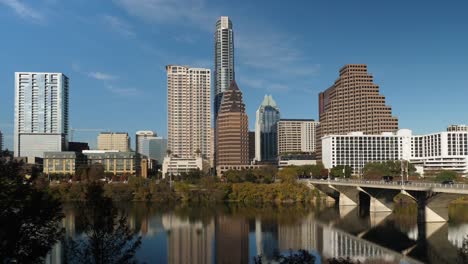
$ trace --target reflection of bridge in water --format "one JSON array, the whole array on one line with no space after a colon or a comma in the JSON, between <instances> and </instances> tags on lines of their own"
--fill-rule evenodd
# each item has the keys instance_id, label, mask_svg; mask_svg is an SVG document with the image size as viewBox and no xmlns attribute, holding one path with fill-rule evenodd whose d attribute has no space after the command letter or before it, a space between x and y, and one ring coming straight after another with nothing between
<instances>
[{"instance_id":1,"label":"reflection of bridge in water","mask_svg":"<svg viewBox=\"0 0 468 264\"><path fill-rule=\"evenodd\" d=\"M341 206L337 208L327 208L318 213L316 217L319 221L330 223L328 225L369 242L379 245L383 247L410 257L415 258L424 262L435 263L454 263L458 254L458 250L462 246L463 240L468 234L468 225L450 226L445 222L433 223L418 223L415 218L412 224L403 224L398 220L396 215L388 212L379 212L363 215L358 206Z\"/></svg>"},{"instance_id":2,"label":"reflection of bridge in water","mask_svg":"<svg viewBox=\"0 0 468 264\"><path fill-rule=\"evenodd\" d=\"M327 224L316 219L315 215L311 214L298 224L290 225L279 225L278 230L279 250L284 253L290 249L294 250L305 249L311 251L315 251L320 255L322 259L337 258L344 258L348 257L355 261L361 261L361 262L374 260L379 261L384 261L392 263L398 263L403 260L407 263L420 263L419 261L400 253L364 239L357 236L335 228L333 223Z\"/></svg>"}]
</instances>

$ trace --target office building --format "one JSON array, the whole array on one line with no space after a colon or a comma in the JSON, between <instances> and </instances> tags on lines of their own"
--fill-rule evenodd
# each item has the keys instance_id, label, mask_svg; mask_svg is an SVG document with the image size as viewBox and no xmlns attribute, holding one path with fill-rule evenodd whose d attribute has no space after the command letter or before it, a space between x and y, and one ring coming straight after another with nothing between
<instances>
[{"instance_id":1,"label":"office building","mask_svg":"<svg viewBox=\"0 0 468 264\"><path fill-rule=\"evenodd\" d=\"M68 145L68 151L78 152L80 153L85 150L89 150L89 144L85 142L69 142Z\"/></svg>"},{"instance_id":2,"label":"office building","mask_svg":"<svg viewBox=\"0 0 468 264\"><path fill-rule=\"evenodd\" d=\"M385 97L379 91L379 86L373 82L373 76L368 73L366 64L349 64L340 69L340 76L331 87L319 94L319 118L320 123L319 132L319 139L327 135L344 135L351 132L360 131L366 134L373 134L377 135L386 132L393 132L398 130L398 119L392 115L391 107L387 106ZM319 157L322 152L318 151Z\"/></svg>"},{"instance_id":3,"label":"office building","mask_svg":"<svg viewBox=\"0 0 468 264\"><path fill-rule=\"evenodd\" d=\"M142 143L144 139L149 138L156 137L157 135L155 132L151 131L138 131L136 132L135 141L135 151L140 154L144 154L142 152Z\"/></svg>"},{"instance_id":4,"label":"office building","mask_svg":"<svg viewBox=\"0 0 468 264\"><path fill-rule=\"evenodd\" d=\"M378 85L374 84L372 75L367 72L367 66L362 64L351 64L343 66L340 70L340 76L331 87L319 94L319 102L320 132L322 136L329 135L338 135L356 131L360 131L366 134L380 134L383 132L393 132L398 130L398 119L392 116L391 107L386 105L385 97L380 94Z\"/></svg>"},{"instance_id":5,"label":"office building","mask_svg":"<svg viewBox=\"0 0 468 264\"><path fill-rule=\"evenodd\" d=\"M242 97L242 93L238 87L235 81L232 81L230 88L224 92L223 100L221 104L217 122L216 135L217 140L216 151L216 166L225 165L249 165L249 152L248 119Z\"/></svg>"},{"instance_id":6,"label":"office building","mask_svg":"<svg viewBox=\"0 0 468 264\"><path fill-rule=\"evenodd\" d=\"M140 154L152 160L156 160L160 165L163 161L167 151L167 140L162 137L146 137L148 138L144 138L141 142L140 148L141 152Z\"/></svg>"},{"instance_id":7,"label":"office building","mask_svg":"<svg viewBox=\"0 0 468 264\"><path fill-rule=\"evenodd\" d=\"M98 146L98 150L115 150L123 152L129 152L130 150L130 138L126 132L102 132L98 135L97 142Z\"/></svg>"},{"instance_id":8,"label":"office building","mask_svg":"<svg viewBox=\"0 0 468 264\"><path fill-rule=\"evenodd\" d=\"M316 130L319 123L311 119L282 119L277 123L278 131L277 135L278 139L278 155L295 154L303 153L306 154L316 153Z\"/></svg>"},{"instance_id":9,"label":"office building","mask_svg":"<svg viewBox=\"0 0 468 264\"><path fill-rule=\"evenodd\" d=\"M362 175L362 170L367 163L372 162L376 162L400 160L409 160L411 156L411 130L401 129L397 133L385 132L379 135L366 135L361 132L353 132L346 135L330 135L322 138L322 161L326 169L341 165L347 165L353 167L353 174L358 175Z\"/></svg>"},{"instance_id":10,"label":"office building","mask_svg":"<svg viewBox=\"0 0 468 264\"><path fill-rule=\"evenodd\" d=\"M214 66L214 77L215 79L214 84L215 88L214 101L214 113L215 123L222 100L223 92L229 88L232 81L235 80L234 61L234 34L231 20L226 16L221 16L216 23L216 30L214 36L215 43Z\"/></svg>"},{"instance_id":11,"label":"office building","mask_svg":"<svg viewBox=\"0 0 468 264\"><path fill-rule=\"evenodd\" d=\"M58 152L45 152L43 162L43 172L46 174L67 174L74 175L78 166L85 165L99 164L103 165L104 172L119 176L126 175L135 175L147 177L147 160L141 160L136 152L126 152L99 150L84 150L80 153L70 151Z\"/></svg>"},{"instance_id":12,"label":"office building","mask_svg":"<svg viewBox=\"0 0 468 264\"><path fill-rule=\"evenodd\" d=\"M255 160L258 162L275 162L277 157L278 146L277 125L280 119L280 112L278 107L273 99L271 95L265 95L264 99L262 103L256 112L255 135Z\"/></svg>"},{"instance_id":13,"label":"office building","mask_svg":"<svg viewBox=\"0 0 468 264\"><path fill-rule=\"evenodd\" d=\"M180 175L182 173L187 173L194 170L203 170L203 159L200 157L187 158L183 158L171 156L166 156L163 161L162 168L162 177L165 178L169 176L169 175L176 176Z\"/></svg>"},{"instance_id":14,"label":"office building","mask_svg":"<svg viewBox=\"0 0 468 264\"><path fill-rule=\"evenodd\" d=\"M410 161L416 166L422 167L425 172L444 170L451 170L466 175L468 174L468 131L458 131L442 132L423 135L416 135L411 138L411 156Z\"/></svg>"},{"instance_id":15,"label":"office building","mask_svg":"<svg viewBox=\"0 0 468 264\"><path fill-rule=\"evenodd\" d=\"M0 151L4 150L3 149L3 143L4 145L3 140L3 135L1 131L0 132Z\"/></svg>"},{"instance_id":16,"label":"office building","mask_svg":"<svg viewBox=\"0 0 468 264\"><path fill-rule=\"evenodd\" d=\"M140 168L140 162L141 162L137 153L128 151L124 152L112 150L86 150L82 152L86 157L87 163L91 165L92 164L102 164L106 173L111 173L114 175L135 175Z\"/></svg>"},{"instance_id":17,"label":"office building","mask_svg":"<svg viewBox=\"0 0 468 264\"><path fill-rule=\"evenodd\" d=\"M406 160L414 164L420 173L424 174L432 171L447 170L451 170L463 174L468 174L468 132L463 131L449 132L442 132L424 135L412 135L411 130L401 129L395 133L385 132L379 135L366 135L361 132L353 132L346 135L329 135L322 138L322 150L323 155L322 160L325 167L329 169L339 165L347 165L353 167L353 173L358 175L362 174L362 170L365 165L370 162L379 162L391 160Z\"/></svg>"},{"instance_id":18,"label":"office building","mask_svg":"<svg viewBox=\"0 0 468 264\"><path fill-rule=\"evenodd\" d=\"M168 148L173 154L183 158L189 158L194 157L200 153L203 158L208 160L212 157L211 148L211 97L210 82L211 74L209 69L199 68L192 68L184 66L166 65L167 76L168 98Z\"/></svg>"},{"instance_id":19,"label":"office building","mask_svg":"<svg viewBox=\"0 0 468 264\"><path fill-rule=\"evenodd\" d=\"M274 166L270 164L250 164L238 165L234 165L230 164L232 165L218 165L216 168L216 175L219 177L223 177L225 172L232 170L237 171L252 170L259 169L270 166Z\"/></svg>"},{"instance_id":20,"label":"office building","mask_svg":"<svg viewBox=\"0 0 468 264\"><path fill-rule=\"evenodd\" d=\"M249 163L252 163L254 161L255 157L256 150L255 147L255 131L249 131Z\"/></svg>"},{"instance_id":21,"label":"office building","mask_svg":"<svg viewBox=\"0 0 468 264\"><path fill-rule=\"evenodd\" d=\"M287 154L289 155L285 155L279 156L278 161L278 165L281 169L281 167L295 166L316 165L317 161L315 155L305 154Z\"/></svg>"},{"instance_id":22,"label":"office building","mask_svg":"<svg viewBox=\"0 0 468 264\"><path fill-rule=\"evenodd\" d=\"M454 132L461 131L468 132L468 125L450 125L447 129L448 132Z\"/></svg>"},{"instance_id":23,"label":"office building","mask_svg":"<svg viewBox=\"0 0 468 264\"><path fill-rule=\"evenodd\" d=\"M15 72L15 112L14 135L14 153L15 157L38 157L43 158L44 152L53 151L61 151L66 149L68 140L69 124L68 115L69 117L69 81L68 77L61 73L18 72Z\"/></svg>"},{"instance_id":24,"label":"office building","mask_svg":"<svg viewBox=\"0 0 468 264\"><path fill-rule=\"evenodd\" d=\"M53 174L68 174L72 175L75 174L77 160L77 153L72 151L66 151L62 152L45 152L43 160L43 173L48 175Z\"/></svg>"}]
</instances>

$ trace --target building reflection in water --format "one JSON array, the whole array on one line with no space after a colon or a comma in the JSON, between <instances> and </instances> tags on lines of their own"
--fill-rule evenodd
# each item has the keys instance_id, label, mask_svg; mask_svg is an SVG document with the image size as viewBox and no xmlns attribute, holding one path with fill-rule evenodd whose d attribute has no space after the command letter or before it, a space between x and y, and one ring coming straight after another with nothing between
<instances>
[{"instance_id":1,"label":"building reflection in water","mask_svg":"<svg viewBox=\"0 0 468 264\"><path fill-rule=\"evenodd\" d=\"M450 243L451 243L458 248L462 248L463 246L464 240L465 242L468 238L468 224L460 224L462 225L453 226L449 226L448 231L448 239Z\"/></svg>"},{"instance_id":2,"label":"building reflection in water","mask_svg":"<svg viewBox=\"0 0 468 264\"><path fill-rule=\"evenodd\" d=\"M75 216L75 212L74 208L65 206L63 209L64 217L61 222L62 227L65 229L65 237L75 237L76 228L75 221L76 217ZM56 264L63 263L64 259L64 252L63 243L59 241L58 243L53 246L51 251L47 255L45 259L45 264Z\"/></svg>"},{"instance_id":3,"label":"building reflection in water","mask_svg":"<svg viewBox=\"0 0 468 264\"><path fill-rule=\"evenodd\" d=\"M214 221L212 220L207 224L198 221L194 222L191 222L187 219L179 218L172 214L166 214L162 216L162 224L167 233L168 251L168 263L175 264L183 264L187 263L198 264L212 263L213 255L214 226Z\"/></svg>"},{"instance_id":4,"label":"building reflection in water","mask_svg":"<svg viewBox=\"0 0 468 264\"><path fill-rule=\"evenodd\" d=\"M406 257L399 253L382 246L387 242L383 236L380 241L378 227L374 227L356 236L335 228L333 222L327 223L317 220L315 214L311 213L297 222L291 223L283 223L277 219L271 219L265 220L260 217L249 217L234 215L220 215L211 217L204 217L206 220L190 220L186 217L181 217L174 213L163 214L156 212L151 213L145 210L138 210L138 213L130 212L128 216L129 223L133 230L144 237L144 241L161 239L167 245L167 249L150 247L151 251L144 254L152 256L152 251L167 251L167 258L161 261L175 264L184 263L204 264L209 263L249 263L256 255L263 255L263 260L267 262L273 258L275 251L286 253L290 250L306 249L323 260L333 258L350 257L353 261L397 263L403 260L407 263L417 263L411 257L429 261L438 260L434 255L456 255L456 249L461 248L468 233L468 224L452 224L440 223L441 227L430 224L426 224L422 230L416 223L406 225L402 228L408 239L414 241L414 245L419 245L421 239L427 242L428 248L415 249L412 255L413 245L405 251ZM80 236L82 231L77 217L75 208L65 208L64 209L65 217L61 222L66 231L65 235L71 237ZM45 263L63 263L64 251L62 243L57 243L45 259ZM402 225L391 221L383 221L382 226L402 227ZM377 239L371 241L366 234L377 232ZM420 230L425 231L421 237ZM159 254L153 254L157 256L164 256ZM143 248L139 250L149 250Z\"/></svg>"},{"instance_id":5,"label":"building reflection in water","mask_svg":"<svg viewBox=\"0 0 468 264\"><path fill-rule=\"evenodd\" d=\"M248 222L245 218L232 216L227 216L221 215L216 218L216 263L232 264L243 263L249 263L249 227Z\"/></svg>"},{"instance_id":6,"label":"building reflection in water","mask_svg":"<svg viewBox=\"0 0 468 264\"><path fill-rule=\"evenodd\" d=\"M267 262L272 259L273 259L275 251L278 249L278 227L276 223L262 222L261 218L255 218L255 228L254 233L255 231L256 254L257 256L261 255L263 260Z\"/></svg>"}]
</instances>

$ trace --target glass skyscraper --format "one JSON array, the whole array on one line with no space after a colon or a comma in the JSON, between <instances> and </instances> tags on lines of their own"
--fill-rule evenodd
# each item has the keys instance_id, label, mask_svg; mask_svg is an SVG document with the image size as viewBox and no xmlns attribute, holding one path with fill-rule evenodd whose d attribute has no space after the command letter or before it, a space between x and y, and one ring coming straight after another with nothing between
<instances>
[{"instance_id":1,"label":"glass skyscraper","mask_svg":"<svg viewBox=\"0 0 468 264\"><path fill-rule=\"evenodd\" d=\"M215 43L215 50L214 75L215 81L214 88L215 92L214 105L214 120L216 121L222 99L223 92L227 90L230 86L232 81L235 79L234 62L234 34L231 20L226 16L221 16L216 23L216 31L214 35Z\"/></svg>"},{"instance_id":2,"label":"glass skyscraper","mask_svg":"<svg viewBox=\"0 0 468 264\"><path fill-rule=\"evenodd\" d=\"M262 103L258 109L256 113L255 138L256 147L255 148L255 161L276 161L278 144L277 139L277 125L280 118L280 111L276 103L273 99L271 95L265 95L264 99Z\"/></svg>"},{"instance_id":3,"label":"glass skyscraper","mask_svg":"<svg viewBox=\"0 0 468 264\"><path fill-rule=\"evenodd\" d=\"M17 72L15 75L15 104L14 155L17 157L43 157L44 152L59 151L65 150L67 146L69 126L68 119L69 78L62 73Z\"/></svg>"},{"instance_id":4,"label":"glass skyscraper","mask_svg":"<svg viewBox=\"0 0 468 264\"><path fill-rule=\"evenodd\" d=\"M141 140L141 153L139 154L142 154L153 160L157 160L159 164L162 164L165 156L166 156L167 146L167 139L165 139L161 137L148 137Z\"/></svg>"}]
</instances>

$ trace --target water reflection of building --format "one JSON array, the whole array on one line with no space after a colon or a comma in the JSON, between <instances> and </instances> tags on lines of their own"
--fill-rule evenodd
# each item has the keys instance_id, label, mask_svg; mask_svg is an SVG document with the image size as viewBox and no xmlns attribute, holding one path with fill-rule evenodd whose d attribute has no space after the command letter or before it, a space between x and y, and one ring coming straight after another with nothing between
<instances>
[{"instance_id":1,"label":"water reflection of building","mask_svg":"<svg viewBox=\"0 0 468 264\"><path fill-rule=\"evenodd\" d=\"M216 263L230 264L239 263L249 263L249 226L247 220L244 218L238 218L230 216L218 216L216 223Z\"/></svg>"},{"instance_id":2,"label":"water reflection of building","mask_svg":"<svg viewBox=\"0 0 468 264\"><path fill-rule=\"evenodd\" d=\"M278 228L276 224L262 223L262 220L256 217L255 222L255 227L256 249L256 255L262 255L265 261L272 259L274 256L275 251L278 247Z\"/></svg>"},{"instance_id":3,"label":"water reflection of building","mask_svg":"<svg viewBox=\"0 0 468 264\"><path fill-rule=\"evenodd\" d=\"M143 213L142 215L138 215L138 217L135 215L130 215L128 219L130 228L144 237L151 237L156 235L160 232L164 231L162 220L160 215L152 215L148 213Z\"/></svg>"},{"instance_id":4,"label":"water reflection of building","mask_svg":"<svg viewBox=\"0 0 468 264\"><path fill-rule=\"evenodd\" d=\"M63 210L64 216L61 222L61 226L65 229L65 237L74 237L76 229L75 222L75 211L72 207L68 206L64 206ZM46 256L44 260L44 264L59 264L64 262L64 249L62 244L63 243L59 241L54 245L50 251Z\"/></svg>"},{"instance_id":5,"label":"water reflection of building","mask_svg":"<svg viewBox=\"0 0 468 264\"><path fill-rule=\"evenodd\" d=\"M449 226L448 229L448 241L452 244L458 248L462 248L464 241L467 239L468 235L468 224L460 224L462 225L453 226Z\"/></svg>"},{"instance_id":6,"label":"water reflection of building","mask_svg":"<svg viewBox=\"0 0 468 264\"><path fill-rule=\"evenodd\" d=\"M299 223L297 223L286 225L279 225L278 229L279 251L286 251L290 249L294 250L305 249L309 250L317 248L317 244L318 238L316 233L317 227L312 214L307 217Z\"/></svg>"},{"instance_id":7,"label":"water reflection of building","mask_svg":"<svg viewBox=\"0 0 468 264\"><path fill-rule=\"evenodd\" d=\"M211 263L213 258L213 251L212 253L214 234L214 221L210 221L207 225L200 222L192 222L180 218L170 214L162 216L162 223L164 228L167 232L168 242L168 263L179 264L191 263L194 264Z\"/></svg>"}]
</instances>

